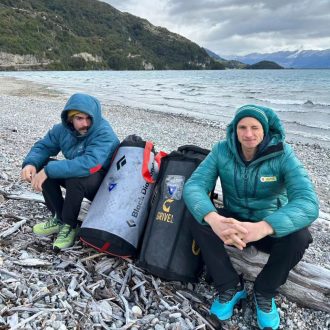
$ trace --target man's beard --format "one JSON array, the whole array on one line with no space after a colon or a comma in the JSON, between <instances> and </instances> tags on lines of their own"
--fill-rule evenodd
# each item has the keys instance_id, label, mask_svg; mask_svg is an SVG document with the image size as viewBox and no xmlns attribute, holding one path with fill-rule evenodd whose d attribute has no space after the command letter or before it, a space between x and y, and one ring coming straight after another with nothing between
<instances>
[{"instance_id":1,"label":"man's beard","mask_svg":"<svg viewBox=\"0 0 330 330\"><path fill-rule=\"evenodd\" d=\"M81 135L85 135L88 131L89 127L85 127L80 129L79 128L78 133Z\"/></svg>"}]
</instances>

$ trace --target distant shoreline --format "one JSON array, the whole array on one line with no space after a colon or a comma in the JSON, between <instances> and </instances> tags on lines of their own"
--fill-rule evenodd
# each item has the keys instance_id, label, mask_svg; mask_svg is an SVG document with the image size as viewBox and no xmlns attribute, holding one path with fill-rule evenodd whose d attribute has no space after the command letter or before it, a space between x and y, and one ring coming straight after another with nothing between
<instances>
[{"instance_id":1,"label":"distant shoreline","mask_svg":"<svg viewBox=\"0 0 330 330\"><path fill-rule=\"evenodd\" d=\"M92 71L90 72L97 71L110 71L119 72L124 71L131 72L129 71L136 72L142 72L165 71L223 71L250 70L330 70L330 66L329 68L289 68L283 67L279 69L273 69L267 68L263 69L245 68L226 68L222 70L216 69L199 69L201 70L193 69L184 69L186 70L180 69L176 70L174 69L152 70L120 70L110 69L88 70L57 70L41 69L40 66L36 67L32 67L29 69L25 69L23 70L19 69L15 70L11 69L2 69L3 66L0 65L0 73L3 72L3 73L10 72L31 72L35 71L46 72L72 72L87 71L85 72Z\"/></svg>"}]
</instances>

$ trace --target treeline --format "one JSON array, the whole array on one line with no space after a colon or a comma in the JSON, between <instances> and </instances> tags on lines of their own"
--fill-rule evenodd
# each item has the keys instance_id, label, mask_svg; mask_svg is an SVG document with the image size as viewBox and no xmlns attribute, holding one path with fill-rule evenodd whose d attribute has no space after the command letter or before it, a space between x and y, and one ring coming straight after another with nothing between
<instances>
[{"instance_id":1,"label":"treeline","mask_svg":"<svg viewBox=\"0 0 330 330\"><path fill-rule=\"evenodd\" d=\"M205 50L188 40L163 28L153 26L147 21L129 14L120 12L108 4L94 0L2 0L0 6L0 52L23 55L31 54L44 63L44 68L52 70L115 69L113 70L169 69L224 69L224 65L209 57Z\"/></svg>"}]
</instances>

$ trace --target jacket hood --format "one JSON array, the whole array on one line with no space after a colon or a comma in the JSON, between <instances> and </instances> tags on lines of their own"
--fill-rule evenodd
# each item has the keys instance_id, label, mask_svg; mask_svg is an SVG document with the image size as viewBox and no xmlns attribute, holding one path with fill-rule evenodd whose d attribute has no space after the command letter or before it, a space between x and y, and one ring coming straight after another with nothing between
<instances>
[{"instance_id":1,"label":"jacket hood","mask_svg":"<svg viewBox=\"0 0 330 330\"><path fill-rule=\"evenodd\" d=\"M267 116L269 128L268 134L269 136L269 145L276 145L284 142L285 138L285 131L283 126L279 118L275 112L270 108L265 107L256 105L244 105L236 111L239 112L245 110L255 110L263 112ZM236 131L235 129L236 125L236 121L235 116L228 126L226 131L227 137L227 142L229 146L232 151L236 150Z\"/></svg>"},{"instance_id":2,"label":"jacket hood","mask_svg":"<svg viewBox=\"0 0 330 330\"><path fill-rule=\"evenodd\" d=\"M92 119L92 123L86 135L86 136L99 125L102 119L101 109L101 105L99 101L94 97L87 94L77 93L71 96L67 102L61 114L62 123L67 129L73 130L72 125L69 124L67 120L68 118L68 111L73 110L77 110L84 113L88 114Z\"/></svg>"}]
</instances>

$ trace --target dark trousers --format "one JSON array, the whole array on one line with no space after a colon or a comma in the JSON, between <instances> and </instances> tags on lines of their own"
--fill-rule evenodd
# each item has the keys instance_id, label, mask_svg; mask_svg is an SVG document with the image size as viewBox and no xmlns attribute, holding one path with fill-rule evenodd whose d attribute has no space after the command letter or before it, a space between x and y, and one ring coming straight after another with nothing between
<instances>
[{"instance_id":1,"label":"dark trousers","mask_svg":"<svg viewBox=\"0 0 330 330\"><path fill-rule=\"evenodd\" d=\"M311 233L305 228L281 238L277 238L268 236L258 241L249 243L260 250L269 254L269 259L255 280L254 289L266 297L270 298L274 296L278 288L286 282L290 271L302 258L306 249L312 241ZM191 231L194 238L201 249L202 256L206 265L208 271L214 282L215 286L220 292L236 286L239 282L239 276L233 266L222 241L213 231L209 225L202 225L192 218L190 222Z\"/></svg>"},{"instance_id":2,"label":"dark trousers","mask_svg":"<svg viewBox=\"0 0 330 330\"><path fill-rule=\"evenodd\" d=\"M93 200L100 185L104 177L105 173L101 170L87 177L82 177L63 179L53 179L47 178L42 187L44 191L42 191L45 201L47 207L53 215L57 217L62 223L67 224L75 228L78 223L78 217L82 201L84 197L91 201ZM65 198L63 198L61 187L66 188Z\"/></svg>"}]
</instances>

